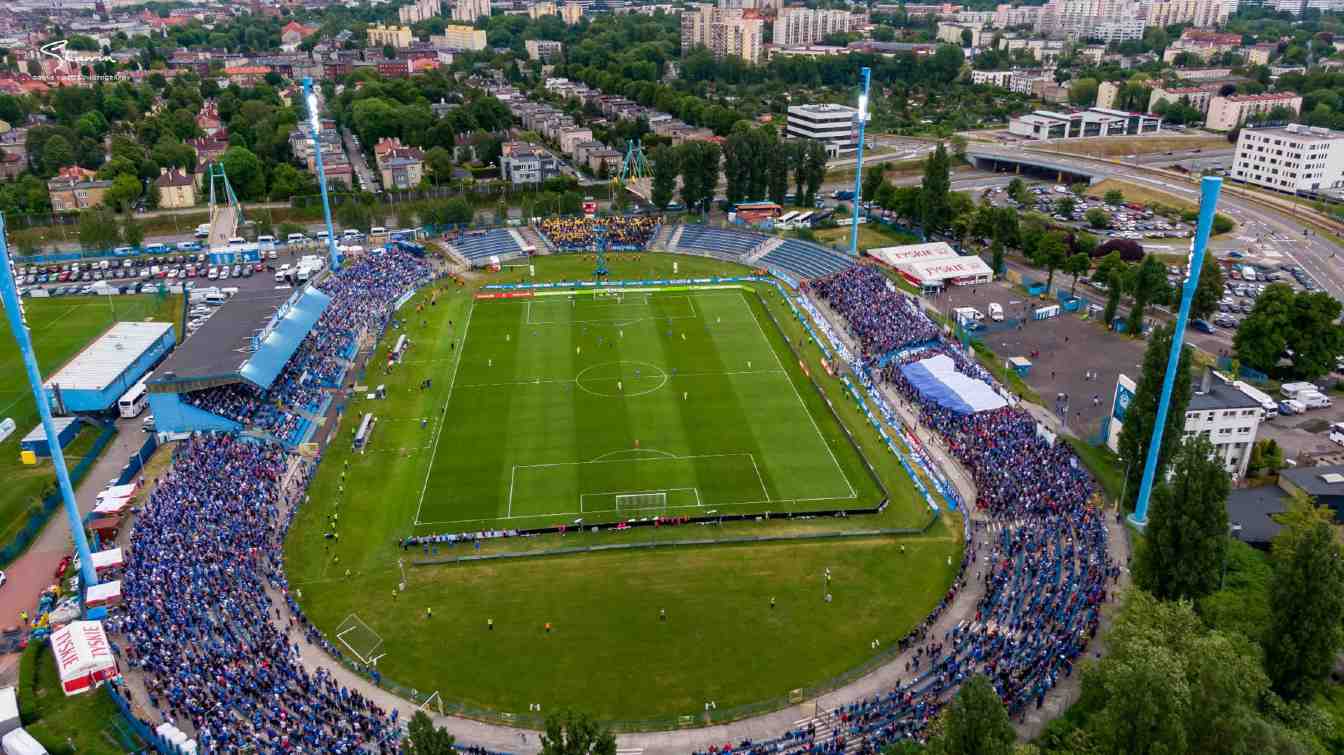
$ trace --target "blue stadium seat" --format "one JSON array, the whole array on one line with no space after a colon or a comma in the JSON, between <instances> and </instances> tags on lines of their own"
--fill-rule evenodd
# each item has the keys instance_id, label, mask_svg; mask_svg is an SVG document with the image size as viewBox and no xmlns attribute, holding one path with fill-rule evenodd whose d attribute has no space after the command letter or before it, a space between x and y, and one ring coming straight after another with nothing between
<instances>
[{"instance_id":1,"label":"blue stadium seat","mask_svg":"<svg viewBox=\"0 0 1344 755\"><path fill-rule=\"evenodd\" d=\"M520 255L525 251L518 243L513 235L506 229L493 229L481 234L465 235L453 241L452 246L471 262L484 261L494 254L503 259Z\"/></svg>"},{"instance_id":2,"label":"blue stadium seat","mask_svg":"<svg viewBox=\"0 0 1344 755\"><path fill-rule=\"evenodd\" d=\"M790 238L758 260L761 265L776 267L804 278L819 277L841 271L855 264L852 259L821 246L810 242Z\"/></svg>"}]
</instances>

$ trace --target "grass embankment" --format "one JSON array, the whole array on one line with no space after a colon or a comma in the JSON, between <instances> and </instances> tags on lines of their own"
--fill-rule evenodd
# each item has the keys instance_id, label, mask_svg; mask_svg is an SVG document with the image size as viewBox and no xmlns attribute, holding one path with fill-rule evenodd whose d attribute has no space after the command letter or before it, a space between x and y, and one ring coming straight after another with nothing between
<instances>
[{"instance_id":1,"label":"grass embankment","mask_svg":"<svg viewBox=\"0 0 1344 755\"><path fill-rule=\"evenodd\" d=\"M181 313L181 296L146 296L66 297L26 300L24 306L40 368L44 376L51 375L115 322L151 320L176 323ZM25 466L19 462L19 441L40 421L15 340L7 329L0 341L0 418L14 418L17 430L0 445L0 477L6 484L0 487L0 545L8 542L27 520L29 512L48 493L55 490L55 471L48 459L34 466ZM65 450L67 465L72 469L89 450L97 436L95 428L86 427Z\"/></svg>"},{"instance_id":2,"label":"grass embankment","mask_svg":"<svg viewBox=\"0 0 1344 755\"><path fill-rule=\"evenodd\" d=\"M876 222L868 222L859 226L859 239L858 248L861 252L874 248L917 243L917 239L910 235L902 233ZM834 228L817 229L813 232L818 242L828 245L840 244L843 249L848 250L850 239L850 227L848 222L842 222Z\"/></svg>"},{"instance_id":3,"label":"grass embankment","mask_svg":"<svg viewBox=\"0 0 1344 755\"><path fill-rule=\"evenodd\" d=\"M1122 138L1108 137L1069 140L1061 142L1053 142L1042 148L1049 151L1091 156L1112 158L1133 155L1199 150L1216 150L1227 149L1233 146L1224 137L1204 135Z\"/></svg>"},{"instance_id":4,"label":"grass embankment","mask_svg":"<svg viewBox=\"0 0 1344 755\"><path fill-rule=\"evenodd\" d=\"M347 442L332 443L312 487L311 502L297 517L286 547L289 576L311 618L330 635L353 612L383 639L379 668L388 679L479 708L525 715L529 703L540 703L546 712L582 699L585 709L608 721L702 715L705 700L716 700L722 713L734 706L770 700L825 681L872 658L901 637L935 605L952 577L961 548L953 515L917 535L636 550L420 567L409 565L424 553L397 549L396 539L411 532L431 455L417 418L434 415L445 399L416 389L425 365L435 365L435 388L447 380L471 305L470 292L453 287L432 306L411 317L413 350L402 368L364 380L387 384L393 400L379 404L381 444L376 470L366 470ZM921 527L930 517L896 460L880 444L836 379L825 376L813 346L797 346L803 334L781 297L769 290L752 308L781 360L804 361L891 492L893 502L881 516L739 523L598 533L578 533L487 542L480 554L691 539L831 533L885 527ZM711 259L646 254L609 256L612 278L666 277L699 275L744 271ZM588 278L591 257L559 255L535 260L538 281ZM572 443L575 427L511 425L511 432ZM437 453L487 460L495 451L478 443L444 444ZM825 411L817 391L795 371L798 391L811 412ZM527 276L525 266L482 278L517 281ZM339 513L340 541L323 539L332 513ZM474 548L440 546L438 556L475 556ZM401 575L397 559L406 559L407 591L393 596ZM824 602L826 568L832 572L832 603ZM776 336L766 311L786 330ZM386 341L369 363L381 364ZM828 443L844 442L828 431Z\"/></svg>"},{"instance_id":5,"label":"grass embankment","mask_svg":"<svg viewBox=\"0 0 1344 755\"><path fill-rule=\"evenodd\" d=\"M101 754L137 752L145 743L139 741L124 722L118 709L105 689L100 688L78 695L67 697L61 688L59 675L48 643L32 643L25 651L20 662L20 682L18 692L24 728L52 755Z\"/></svg>"}]
</instances>

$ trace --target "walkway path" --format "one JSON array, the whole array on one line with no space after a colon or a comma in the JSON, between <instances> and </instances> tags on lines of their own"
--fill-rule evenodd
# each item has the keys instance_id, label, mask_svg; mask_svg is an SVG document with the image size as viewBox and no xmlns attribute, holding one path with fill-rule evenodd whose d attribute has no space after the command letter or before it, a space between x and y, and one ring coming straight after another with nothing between
<instances>
[{"instance_id":1,"label":"walkway path","mask_svg":"<svg viewBox=\"0 0 1344 755\"><path fill-rule=\"evenodd\" d=\"M19 625L19 611L33 612L42 591L52 584L55 571L63 557L73 552L73 543L63 506L55 512L29 549L5 570L7 581L0 593L0 625ZM106 446L102 455L85 476L75 492L81 515L91 511L97 495L120 473L127 460L137 452L146 439L139 419L122 419L117 422L118 435ZM17 677L19 653L0 656L0 684L6 684ZM67 458L68 466L73 467L76 460Z\"/></svg>"}]
</instances>

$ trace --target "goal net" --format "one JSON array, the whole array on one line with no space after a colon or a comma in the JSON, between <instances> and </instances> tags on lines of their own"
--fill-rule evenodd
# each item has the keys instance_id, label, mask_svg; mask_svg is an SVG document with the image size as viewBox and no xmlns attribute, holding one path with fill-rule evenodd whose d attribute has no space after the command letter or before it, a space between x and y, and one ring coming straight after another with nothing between
<instances>
[{"instance_id":1,"label":"goal net","mask_svg":"<svg viewBox=\"0 0 1344 755\"><path fill-rule=\"evenodd\" d=\"M665 511L667 507L667 493L663 491L626 494L619 494L615 496L616 510L621 512L634 511Z\"/></svg>"},{"instance_id":2,"label":"goal net","mask_svg":"<svg viewBox=\"0 0 1344 755\"><path fill-rule=\"evenodd\" d=\"M382 638L353 612L338 626L335 636L350 652L359 661L364 664L374 663L382 655L379 651L383 644Z\"/></svg>"}]
</instances>

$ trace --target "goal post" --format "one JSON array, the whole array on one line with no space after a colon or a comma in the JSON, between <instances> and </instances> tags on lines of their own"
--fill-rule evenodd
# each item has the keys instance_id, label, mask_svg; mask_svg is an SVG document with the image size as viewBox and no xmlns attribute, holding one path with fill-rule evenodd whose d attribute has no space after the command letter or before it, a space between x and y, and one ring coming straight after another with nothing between
<instances>
[{"instance_id":1,"label":"goal post","mask_svg":"<svg viewBox=\"0 0 1344 755\"><path fill-rule=\"evenodd\" d=\"M615 495L615 507L618 512L625 512L638 511L642 512L657 511L664 511L668 508L667 491L652 491L648 492L621 494Z\"/></svg>"}]
</instances>

